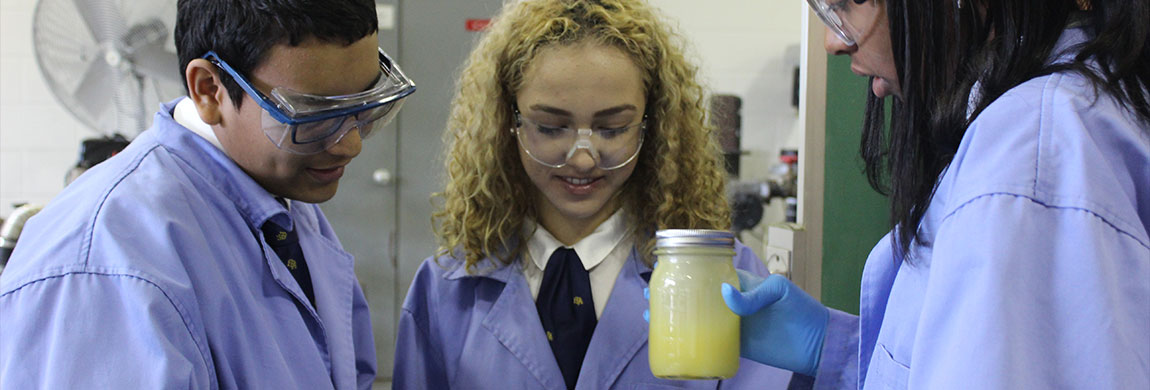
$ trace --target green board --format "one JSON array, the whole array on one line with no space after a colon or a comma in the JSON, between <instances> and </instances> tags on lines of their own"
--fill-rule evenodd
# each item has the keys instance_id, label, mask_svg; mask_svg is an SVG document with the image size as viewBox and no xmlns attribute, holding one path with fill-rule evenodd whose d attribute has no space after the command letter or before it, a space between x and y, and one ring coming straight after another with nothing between
<instances>
[{"instance_id":1,"label":"green board","mask_svg":"<svg viewBox=\"0 0 1150 390\"><path fill-rule=\"evenodd\" d=\"M845 56L829 56L827 76L824 204L822 250L822 302L829 307L857 314L862 270L867 256L874 245L889 229L887 199L870 187L863 171L863 163L858 153L869 79L853 74L850 70L850 58Z\"/></svg>"}]
</instances>

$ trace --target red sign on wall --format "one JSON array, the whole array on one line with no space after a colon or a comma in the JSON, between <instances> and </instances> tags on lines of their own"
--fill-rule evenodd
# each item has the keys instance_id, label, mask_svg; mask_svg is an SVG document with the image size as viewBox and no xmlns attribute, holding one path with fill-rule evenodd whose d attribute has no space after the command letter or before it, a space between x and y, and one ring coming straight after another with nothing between
<instances>
[{"instance_id":1,"label":"red sign on wall","mask_svg":"<svg viewBox=\"0 0 1150 390\"><path fill-rule=\"evenodd\" d=\"M466 30L469 31L476 32L484 30L490 23L490 19L466 19Z\"/></svg>"}]
</instances>

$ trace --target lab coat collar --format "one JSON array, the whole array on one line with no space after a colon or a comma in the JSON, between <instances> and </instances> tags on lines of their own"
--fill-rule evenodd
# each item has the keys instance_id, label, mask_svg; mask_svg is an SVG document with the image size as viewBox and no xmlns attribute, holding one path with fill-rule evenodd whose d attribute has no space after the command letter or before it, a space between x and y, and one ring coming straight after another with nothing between
<instances>
[{"instance_id":1,"label":"lab coat collar","mask_svg":"<svg viewBox=\"0 0 1150 390\"><path fill-rule=\"evenodd\" d=\"M506 264L494 257L488 257L481 260L474 266L470 272L465 265L463 260L464 256L460 253L456 253L451 256L445 256L441 257L436 260L439 265L448 270L443 274L443 278L447 280L457 280L462 278L475 277L488 278L496 280L505 284L510 284L518 273L522 277L519 267L522 261L518 258L510 264Z\"/></svg>"},{"instance_id":2,"label":"lab coat collar","mask_svg":"<svg viewBox=\"0 0 1150 390\"><path fill-rule=\"evenodd\" d=\"M538 380L544 389L565 389L565 383L561 372L547 340L525 277L515 266L505 266L485 275L474 275L504 281L505 286L481 324Z\"/></svg>"},{"instance_id":3,"label":"lab coat collar","mask_svg":"<svg viewBox=\"0 0 1150 390\"><path fill-rule=\"evenodd\" d=\"M876 346L877 336L882 324L889 298L889 286L892 286L903 261L899 248L895 246L897 230L892 230L877 243L867 259L864 268L860 291L859 325L860 337L858 369L859 383L864 383L870 359Z\"/></svg>"},{"instance_id":4,"label":"lab coat collar","mask_svg":"<svg viewBox=\"0 0 1150 390\"><path fill-rule=\"evenodd\" d=\"M597 325L597 329L592 338L586 356L595 356L601 358L585 359L580 373L579 388L594 389L610 388L648 340L648 325L642 318L643 309L649 305L643 295L643 288L649 284L643 274L649 275L651 268L641 261L637 250L632 248L626 264L617 279L607 304ZM596 378L599 383L587 383L591 378Z\"/></svg>"},{"instance_id":5,"label":"lab coat collar","mask_svg":"<svg viewBox=\"0 0 1150 390\"><path fill-rule=\"evenodd\" d=\"M188 164L191 168L199 173L216 188L235 201L235 205L248 223L257 229L269 220L286 229L294 229L293 225L286 206L278 202L273 195L261 186L220 149L216 147L208 140L176 122L172 114L177 104L187 97L182 97L162 105L154 120L155 141Z\"/></svg>"},{"instance_id":6,"label":"lab coat collar","mask_svg":"<svg viewBox=\"0 0 1150 390\"><path fill-rule=\"evenodd\" d=\"M448 279L471 277L488 278L502 282L506 285L481 324L528 369L544 388L564 389L563 378L543 332L535 305L525 278L518 267L523 266L518 262L493 268L490 264L503 264L489 257L475 267L479 272L468 274L460 262L455 262L455 268L445 274ZM637 249L632 248L626 264L620 273L591 341L581 370L578 388L609 388L625 370L628 364L647 342L647 325L642 319L642 309L648 305L641 292L646 285L652 268L640 260ZM597 383L590 383L592 377Z\"/></svg>"}]
</instances>

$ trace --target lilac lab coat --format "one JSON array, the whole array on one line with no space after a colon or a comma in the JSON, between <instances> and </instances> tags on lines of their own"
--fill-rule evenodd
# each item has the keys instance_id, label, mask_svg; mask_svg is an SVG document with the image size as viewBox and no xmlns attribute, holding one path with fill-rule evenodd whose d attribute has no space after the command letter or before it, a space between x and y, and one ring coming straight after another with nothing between
<instances>
[{"instance_id":1,"label":"lilac lab coat","mask_svg":"<svg viewBox=\"0 0 1150 390\"><path fill-rule=\"evenodd\" d=\"M1095 99L1094 90L1080 75L1058 73L1029 80L994 101L969 127L952 162L941 177L933 199L920 226L919 235L930 245L913 245L909 258L892 250L891 234L879 242L867 260L863 275L859 318L833 311L815 385L818 389L1150 389L1150 130L1106 95ZM1055 53L1083 39L1081 30L1066 30Z\"/></svg>"},{"instance_id":2,"label":"lilac lab coat","mask_svg":"<svg viewBox=\"0 0 1150 390\"><path fill-rule=\"evenodd\" d=\"M461 262L451 257L426 259L415 276L401 313L394 370L394 388L399 389L565 389L563 378L542 328L529 288L518 264L493 266L490 259L477 266L478 274L468 275ZM643 274L651 272L633 249L620 273L596 328L576 385L576 389L703 389L732 388L785 389L792 373L743 359L736 377L723 381L677 381L657 379L651 373L648 361L647 339L648 327L641 315L648 305L642 291L647 284ZM767 272L759 259L745 246L737 244L735 266L764 276Z\"/></svg>"}]
</instances>

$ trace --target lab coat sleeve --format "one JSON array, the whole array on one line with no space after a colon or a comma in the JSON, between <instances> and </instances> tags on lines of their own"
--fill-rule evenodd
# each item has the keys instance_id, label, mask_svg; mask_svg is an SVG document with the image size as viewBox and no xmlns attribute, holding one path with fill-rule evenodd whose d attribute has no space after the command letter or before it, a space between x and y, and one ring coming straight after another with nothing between
<instances>
[{"instance_id":1,"label":"lab coat sleeve","mask_svg":"<svg viewBox=\"0 0 1150 390\"><path fill-rule=\"evenodd\" d=\"M925 293L922 313L908 367L908 384L910 389L1041 389L1047 388L1150 389L1150 264L1150 251L1143 231L1126 231L1087 209L1048 206L1033 198L999 193L979 196L958 207L940 224L934 245L929 284Z\"/></svg>"},{"instance_id":2,"label":"lab coat sleeve","mask_svg":"<svg viewBox=\"0 0 1150 390\"><path fill-rule=\"evenodd\" d=\"M401 312L397 332L393 374L393 388L397 390L408 389L450 389L448 374L440 346L444 344L434 338L433 315L437 299L430 296L437 292L435 282L442 279L433 271L435 266L431 261L425 261L414 278ZM468 358L483 359L483 356L473 356Z\"/></svg>"},{"instance_id":3,"label":"lab coat sleeve","mask_svg":"<svg viewBox=\"0 0 1150 390\"><path fill-rule=\"evenodd\" d=\"M0 332L0 389L54 389L77 388L110 389L206 389L215 387L202 340L193 336L190 321L158 286L140 275L87 270L56 274L26 283L0 296L0 317L4 318Z\"/></svg>"},{"instance_id":4,"label":"lab coat sleeve","mask_svg":"<svg viewBox=\"0 0 1150 390\"><path fill-rule=\"evenodd\" d=\"M827 327L813 388L817 390L848 389L858 389L859 317L830 308Z\"/></svg>"},{"instance_id":5,"label":"lab coat sleeve","mask_svg":"<svg viewBox=\"0 0 1150 390\"><path fill-rule=\"evenodd\" d=\"M404 309L401 313L397 338L395 365L393 376L393 389L448 389L447 374L437 347L430 339L426 323L420 323L412 312Z\"/></svg>"},{"instance_id":6,"label":"lab coat sleeve","mask_svg":"<svg viewBox=\"0 0 1150 390\"><path fill-rule=\"evenodd\" d=\"M353 299L353 329L355 341L355 351L357 378L358 389L371 390L376 374L377 361L368 303L360 286L356 284Z\"/></svg>"}]
</instances>

